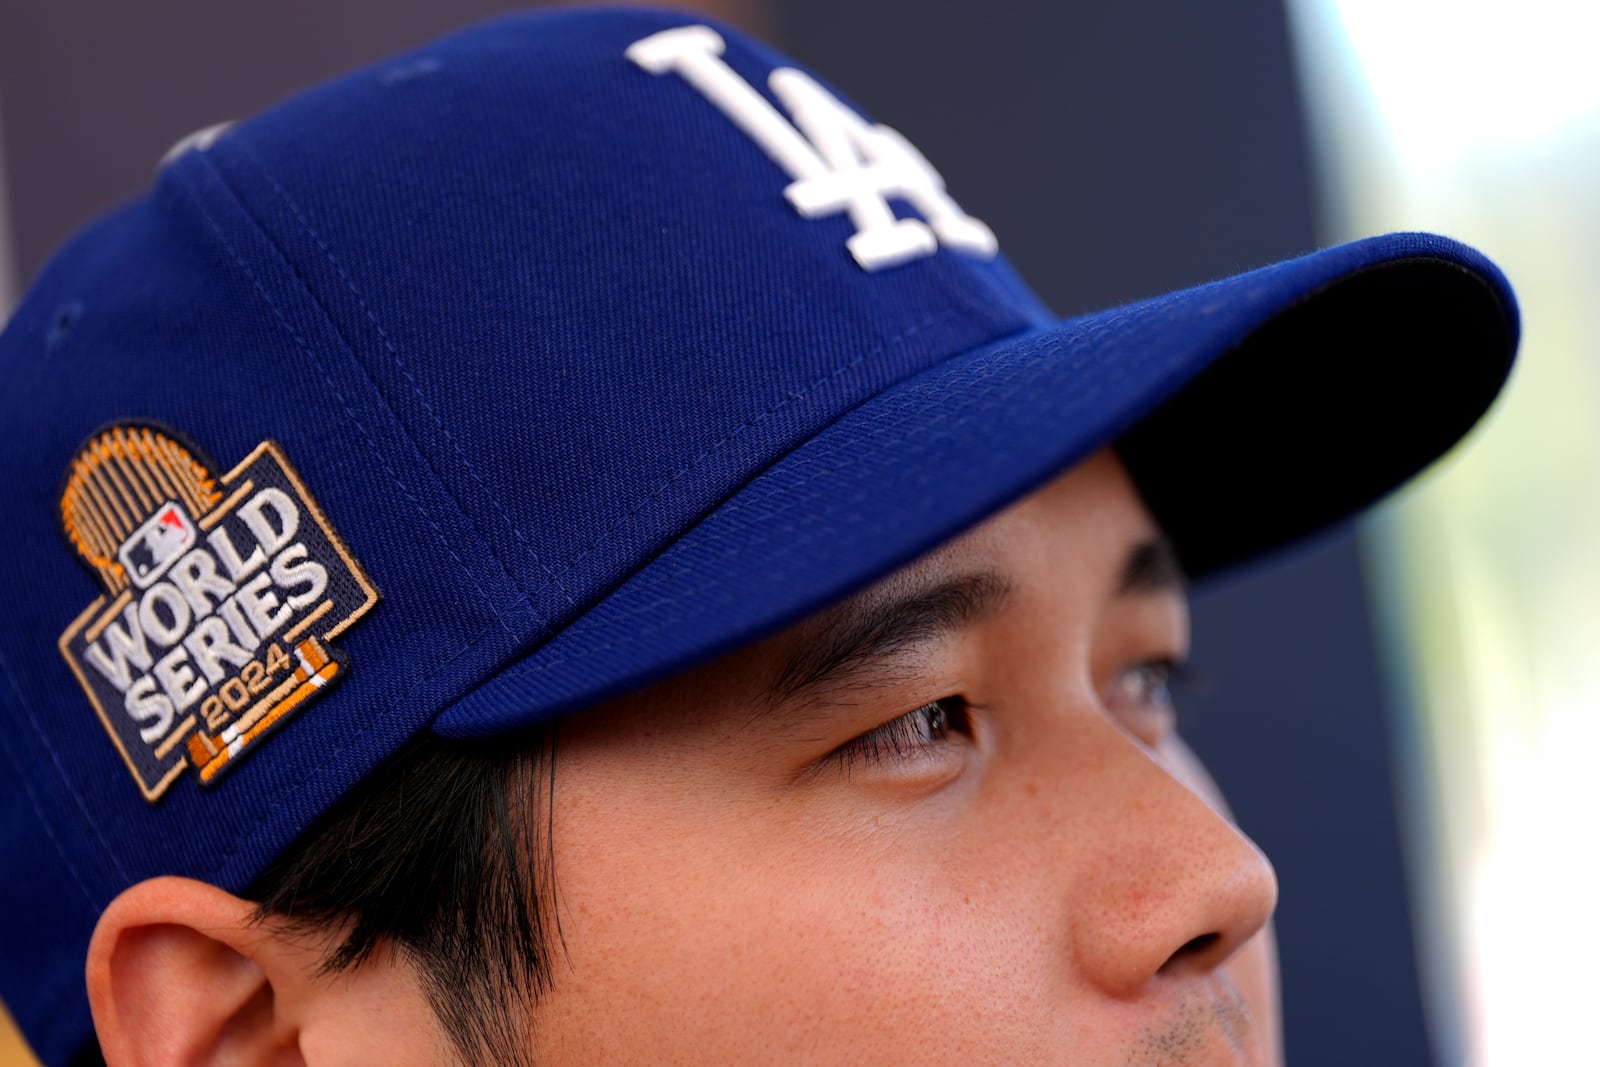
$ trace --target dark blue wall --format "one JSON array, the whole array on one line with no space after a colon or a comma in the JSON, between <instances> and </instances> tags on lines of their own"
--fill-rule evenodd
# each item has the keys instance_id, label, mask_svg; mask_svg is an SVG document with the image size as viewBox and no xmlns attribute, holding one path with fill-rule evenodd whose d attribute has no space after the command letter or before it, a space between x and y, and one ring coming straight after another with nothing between
<instances>
[{"instance_id":1,"label":"dark blue wall","mask_svg":"<svg viewBox=\"0 0 1600 1067\"><path fill-rule=\"evenodd\" d=\"M781 42L907 136L933 160L961 205L991 223L1007 253L1058 312L1090 310L1204 280L1308 249L1316 242L1312 183L1284 13L1275 0L1160 0L1131 4L1065 4L1055 0L931 4L909 0L793 0L779 5ZM1298 1067L1429 1063L1396 828L1385 711L1356 546L1346 535L1197 596L1195 662L1203 684L1182 698L1186 733L1224 786L1244 827L1274 859L1283 888L1279 916L1289 1060Z\"/></svg>"}]
</instances>

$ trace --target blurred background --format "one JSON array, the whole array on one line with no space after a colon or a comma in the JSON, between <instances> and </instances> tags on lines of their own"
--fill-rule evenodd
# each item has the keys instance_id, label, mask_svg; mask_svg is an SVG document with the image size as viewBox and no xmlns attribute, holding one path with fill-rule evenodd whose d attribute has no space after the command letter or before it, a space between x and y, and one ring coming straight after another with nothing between
<instances>
[{"instance_id":1,"label":"blurred background","mask_svg":"<svg viewBox=\"0 0 1600 1067\"><path fill-rule=\"evenodd\" d=\"M1347 238L1392 229L1434 229L1475 242L1506 268L1524 301L1524 362L1489 426L1367 524L1196 592L1195 690L1181 695L1185 729L1280 872L1286 1042L1293 1065L1594 1063L1588 1022L1600 928L1593 915L1600 778L1589 766L1600 745L1600 361L1600 79L1592 59L1600 6L1559 0L1151 0L1135 4L878 0L721 0L697 4L798 56L924 150L962 205L994 227L1004 250L1058 313L1073 314L1188 285ZM159 0L127 5L71 0L0 3L0 319L52 250L86 219L143 188L165 148L192 130L255 112L294 90L508 6L481 0L277 0L273 4ZM32 1063L0 1016L0 1067Z\"/></svg>"}]
</instances>

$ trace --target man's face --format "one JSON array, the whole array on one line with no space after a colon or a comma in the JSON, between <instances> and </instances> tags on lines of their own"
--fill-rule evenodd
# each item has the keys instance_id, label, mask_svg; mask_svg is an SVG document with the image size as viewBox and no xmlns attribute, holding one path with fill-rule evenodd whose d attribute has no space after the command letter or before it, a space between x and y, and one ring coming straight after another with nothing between
<instances>
[{"instance_id":1,"label":"man's face","mask_svg":"<svg viewBox=\"0 0 1600 1067\"><path fill-rule=\"evenodd\" d=\"M535 1010L534 1045L539 1062L1193 1064L1277 1061L1276 966L1267 925L1277 891L1269 863L1231 823L1202 768L1176 735L1162 676L1188 649L1187 605L1159 532L1115 458L1102 453L961 538L841 606L719 662L581 715L562 726L555 784L552 847L567 966L559 950L554 991Z\"/></svg>"}]
</instances>

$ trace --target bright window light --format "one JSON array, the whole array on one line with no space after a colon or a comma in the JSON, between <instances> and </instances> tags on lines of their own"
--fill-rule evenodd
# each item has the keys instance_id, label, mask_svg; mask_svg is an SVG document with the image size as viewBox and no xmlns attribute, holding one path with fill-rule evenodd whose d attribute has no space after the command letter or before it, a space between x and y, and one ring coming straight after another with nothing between
<instances>
[{"instance_id":1,"label":"bright window light","mask_svg":"<svg viewBox=\"0 0 1600 1067\"><path fill-rule=\"evenodd\" d=\"M1596 73L1595 48L1600 36L1600 5L1586 0L1334 0L1329 6L1342 24L1358 72L1381 107L1398 153L1420 175L1441 172L1473 152L1497 149L1528 149L1559 135L1568 126L1590 120L1600 105L1600 77Z\"/></svg>"},{"instance_id":2,"label":"bright window light","mask_svg":"<svg viewBox=\"0 0 1600 1067\"><path fill-rule=\"evenodd\" d=\"M1325 237L1331 241L1392 229L1430 229L1462 237L1503 265L1521 297L1524 315L1522 362L1499 409L1465 447L1369 528L1366 549L1373 590L1385 616L1402 720L1396 723L1408 809L1403 817L1430 1028L1441 1065L1474 1067L1593 1062L1594 960L1600 957L1600 856L1595 829L1600 807L1600 463L1600 155L1600 3L1551 0L1290 0L1289 7L1323 186Z\"/></svg>"}]
</instances>

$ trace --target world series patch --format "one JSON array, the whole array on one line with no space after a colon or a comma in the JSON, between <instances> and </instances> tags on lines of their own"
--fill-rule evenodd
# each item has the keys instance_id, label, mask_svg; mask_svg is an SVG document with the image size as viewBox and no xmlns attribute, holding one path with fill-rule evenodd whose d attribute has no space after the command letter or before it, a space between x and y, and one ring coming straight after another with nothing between
<instances>
[{"instance_id":1,"label":"world series patch","mask_svg":"<svg viewBox=\"0 0 1600 1067\"><path fill-rule=\"evenodd\" d=\"M349 673L349 658L330 643L377 604L380 595L274 441L264 441L220 479L205 453L174 431L152 424L129 422L102 429L80 447L69 465L60 500L64 534L105 590L64 632L58 645L147 800L154 802L192 764L203 786L211 786L246 753Z\"/></svg>"}]
</instances>

